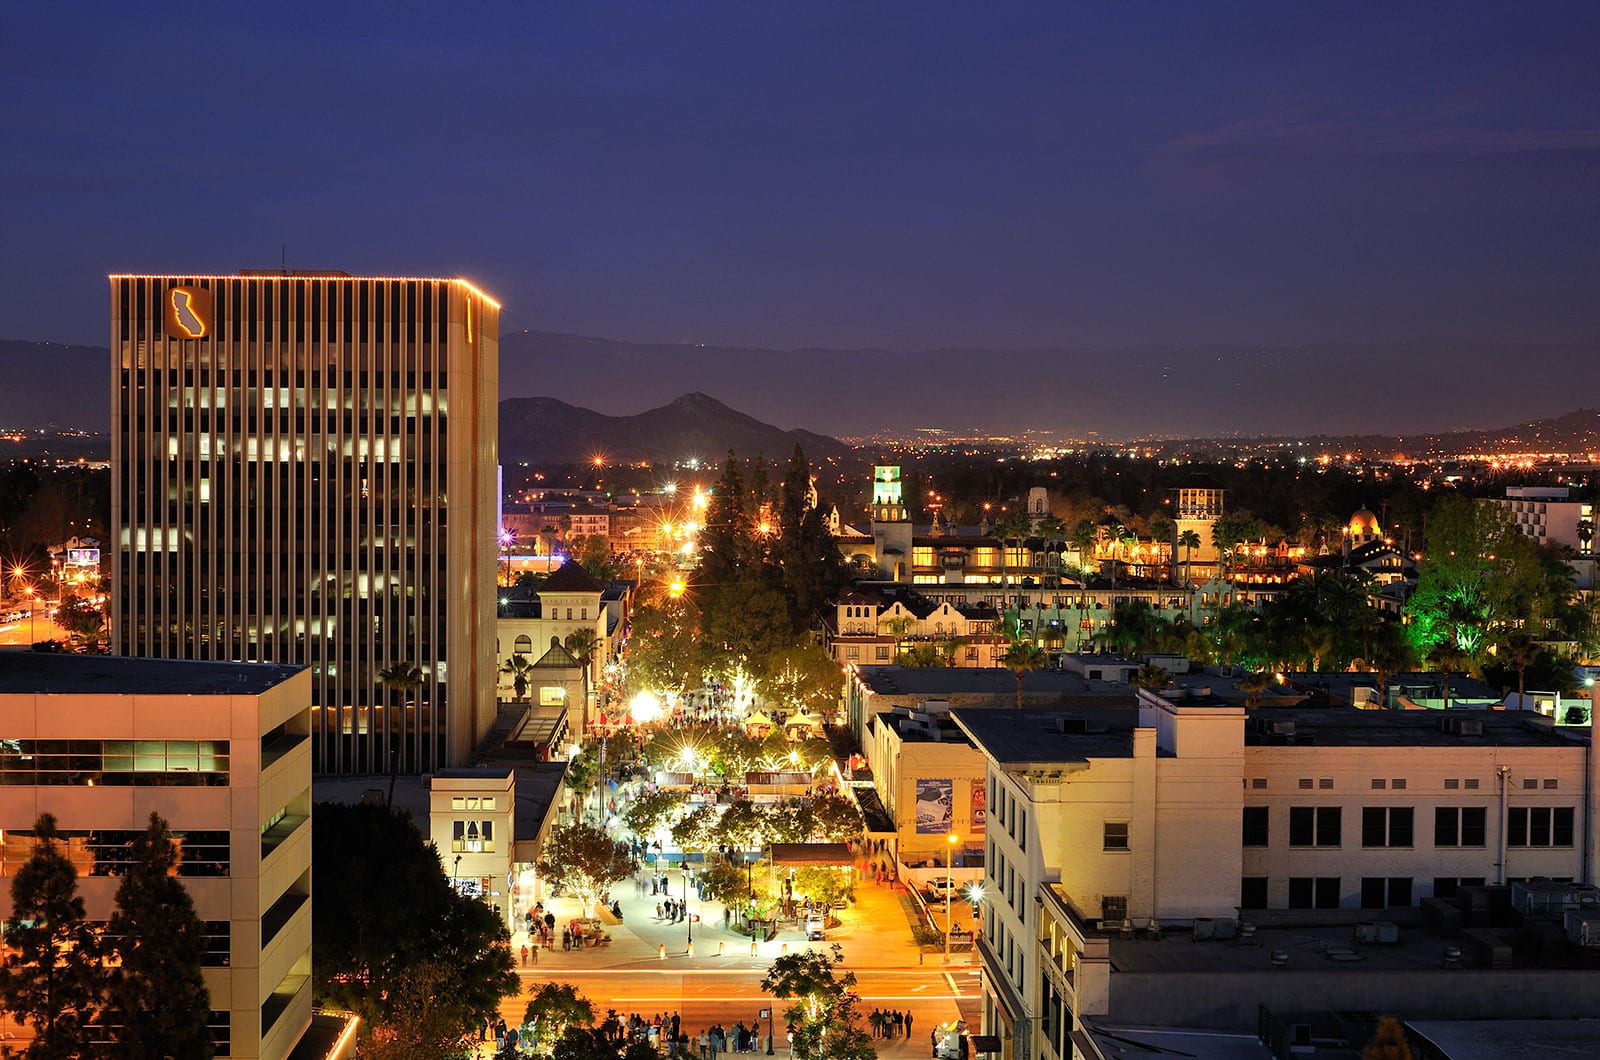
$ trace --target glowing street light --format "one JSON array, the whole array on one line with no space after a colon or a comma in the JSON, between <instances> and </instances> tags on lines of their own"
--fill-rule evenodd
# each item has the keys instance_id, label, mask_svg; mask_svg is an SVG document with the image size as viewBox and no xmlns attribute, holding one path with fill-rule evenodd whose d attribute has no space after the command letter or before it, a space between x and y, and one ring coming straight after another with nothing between
<instances>
[{"instance_id":1,"label":"glowing street light","mask_svg":"<svg viewBox=\"0 0 1600 1060\"><path fill-rule=\"evenodd\" d=\"M954 909L954 904L951 898L950 889L953 884L952 876L953 866L953 850L959 839L959 835L950 832L947 836L947 871L945 881L945 898L947 917L945 936L945 960L948 965L951 951L951 933L953 925Z\"/></svg>"}]
</instances>

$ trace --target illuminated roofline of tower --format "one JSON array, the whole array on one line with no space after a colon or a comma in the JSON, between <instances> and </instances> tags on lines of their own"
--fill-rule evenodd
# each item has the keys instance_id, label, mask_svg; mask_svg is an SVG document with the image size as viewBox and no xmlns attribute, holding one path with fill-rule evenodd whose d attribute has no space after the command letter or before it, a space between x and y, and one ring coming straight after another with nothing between
<instances>
[{"instance_id":1,"label":"illuminated roofline of tower","mask_svg":"<svg viewBox=\"0 0 1600 1060\"><path fill-rule=\"evenodd\" d=\"M134 273L108 274L108 280L131 279L183 280L228 280L244 278L317 278L348 279L357 281L418 282L432 282L457 284L497 309L503 308L500 303L468 280L457 277L423 276L352 276L338 271L328 270L285 272L278 270L242 270L236 274L185 273L181 274L140 274Z\"/></svg>"}]
</instances>

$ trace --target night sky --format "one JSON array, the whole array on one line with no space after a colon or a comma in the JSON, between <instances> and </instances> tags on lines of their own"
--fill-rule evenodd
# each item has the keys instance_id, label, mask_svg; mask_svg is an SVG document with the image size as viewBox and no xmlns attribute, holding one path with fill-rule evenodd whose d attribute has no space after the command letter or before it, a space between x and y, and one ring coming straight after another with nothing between
<instances>
[{"instance_id":1,"label":"night sky","mask_svg":"<svg viewBox=\"0 0 1600 1060\"><path fill-rule=\"evenodd\" d=\"M285 243L290 267L469 276L506 302L504 326L642 340L775 347L1107 347L1151 343L1283 344L1437 339L1592 342L1600 331L1600 3L1197 4L519 3L501 7L437 4L4 5L0 26L0 337L105 343L105 272L275 267Z\"/></svg>"}]
</instances>

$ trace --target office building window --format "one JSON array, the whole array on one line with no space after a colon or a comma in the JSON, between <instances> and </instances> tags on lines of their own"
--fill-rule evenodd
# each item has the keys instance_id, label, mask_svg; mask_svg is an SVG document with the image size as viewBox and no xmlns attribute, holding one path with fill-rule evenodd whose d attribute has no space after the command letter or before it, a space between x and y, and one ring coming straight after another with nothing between
<instances>
[{"instance_id":1,"label":"office building window","mask_svg":"<svg viewBox=\"0 0 1600 1060\"><path fill-rule=\"evenodd\" d=\"M1412 878L1363 877L1361 887L1361 909L1381 909L1395 907L1408 907L1412 905Z\"/></svg>"},{"instance_id":2,"label":"office building window","mask_svg":"<svg viewBox=\"0 0 1600 1060\"><path fill-rule=\"evenodd\" d=\"M1367 847L1411 847L1413 843L1413 830L1414 812L1411 807L1365 807L1362 811L1362 846Z\"/></svg>"},{"instance_id":3,"label":"office building window","mask_svg":"<svg viewBox=\"0 0 1600 1060\"><path fill-rule=\"evenodd\" d=\"M1111 822L1104 822L1103 837L1104 851L1125 851L1129 849L1129 822Z\"/></svg>"},{"instance_id":4,"label":"office building window","mask_svg":"<svg viewBox=\"0 0 1600 1060\"><path fill-rule=\"evenodd\" d=\"M1486 845L1486 807L1435 807L1435 845L1445 847L1481 847Z\"/></svg>"},{"instance_id":5,"label":"office building window","mask_svg":"<svg viewBox=\"0 0 1600 1060\"><path fill-rule=\"evenodd\" d=\"M1268 904L1268 877L1244 877L1241 881L1241 908L1248 909L1266 909Z\"/></svg>"},{"instance_id":6,"label":"office building window","mask_svg":"<svg viewBox=\"0 0 1600 1060\"><path fill-rule=\"evenodd\" d=\"M1573 845L1575 810L1570 807L1513 807L1507 811L1507 845L1517 847L1569 847Z\"/></svg>"},{"instance_id":7,"label":"office building window","mask_svg":"<svg viewBox=\"0 0 1600 1060\"><path fill-rule=\"evenodd\" d=\"M1339 877L1310 878L1306 877L1291 877L1289 881L1289 909L1339 909L1341 882Z\"/></svg>"},{"instance_id":8,"label":"office building window","mask_svg":"<svg viewBox=\"0 0 1600 1060\"><path fill-rule=\"evenodd\" d=\"M1269 845L1269 807L1243 807L1242 845L1248 847L1264 847Z\"/></svg>"},{"instance_id":9,"label":"office building window","mask_svg":"<svg viewBox=\"0 0 1600 1060\"><path fill-rule=\"evenodd\" d=\"M1341 807L1291 807L1289 821L1290 846L1339 847L1342 843L1342 824Z\"/></svg>"}]
</instances>

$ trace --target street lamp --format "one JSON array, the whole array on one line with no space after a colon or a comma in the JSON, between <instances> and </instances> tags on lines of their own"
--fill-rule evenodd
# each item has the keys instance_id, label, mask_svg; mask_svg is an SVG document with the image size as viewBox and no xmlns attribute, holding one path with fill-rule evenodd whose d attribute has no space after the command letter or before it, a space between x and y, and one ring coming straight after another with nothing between
<instances>
[{"instance_id":1,"label":"street lamp","mask_svg":"<svg viewBox=\"0 0 1600 1060\"><path fill-rule=\"evenodd\" d=\"M689 877L688 851L684 851L683 872L684 894L684 916L687 929L687 951L692 957L693 951L692 927L693 917L690 912L687 898Z\"/></svg>"},{"instance_id":2,"label":"street lamp","mask_svg":"<svg viewBox=\"0 0 1600 1060\"><path fill-rule=\"evenodd\" d=\"M951 952L951 933L953 925L954 905L949 891L953 885L952 873L953 869L953 850L960 838L954 833L949 833L947 837L947 871L945 881L945 900L947 916L947 921L945 935L945 960L948 965Z\"/></svg>"}]
</instances>

